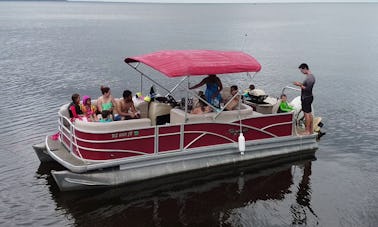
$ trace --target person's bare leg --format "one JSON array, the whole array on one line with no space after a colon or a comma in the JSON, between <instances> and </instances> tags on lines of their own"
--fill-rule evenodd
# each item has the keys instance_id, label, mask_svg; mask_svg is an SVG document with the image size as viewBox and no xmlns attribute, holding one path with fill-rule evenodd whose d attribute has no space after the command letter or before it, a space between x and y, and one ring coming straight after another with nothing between
<instances>
[{"instance_id":1,"label":"person's bare leg","mask_svg":"<svg viewBox=\"0 0 378 227\"><path fill-rule=\"evenodd\" d=\"M305 124L306 134L310 135L311 134L313 133L313 120L312 113L304 113L305 117Z\"/></svg>"},{"instance_id":2,"label":"person's bare leg","mask_svg":"<svg viewBox=\"0 0 378 227\"><path fill-rule=\"evenodd\" d=\"M312 134L314 133L313 124L313 117L312 113L309 113L310 119L310 123L309 124L310 126L309 133Z\"/></svg>"}]
</instances>

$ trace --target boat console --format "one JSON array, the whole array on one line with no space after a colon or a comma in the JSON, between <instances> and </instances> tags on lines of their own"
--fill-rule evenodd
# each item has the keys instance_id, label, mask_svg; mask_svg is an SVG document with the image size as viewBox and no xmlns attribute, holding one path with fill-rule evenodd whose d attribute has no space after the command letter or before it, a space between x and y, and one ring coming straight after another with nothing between
<instances>
[{"instance_id":1,"label":"boat console","mask_svg":"<svg viewBox=\"0 0 378 227\"><path fill-rule=\"evenodd\" d=\"M172 105L168 103L153 101L155 102L151 102L149 106L149 115L148 115L151 120L152 125L161 125L167 123L169 123L169 115L172 108Z\"/></svg>"}]
</instances>

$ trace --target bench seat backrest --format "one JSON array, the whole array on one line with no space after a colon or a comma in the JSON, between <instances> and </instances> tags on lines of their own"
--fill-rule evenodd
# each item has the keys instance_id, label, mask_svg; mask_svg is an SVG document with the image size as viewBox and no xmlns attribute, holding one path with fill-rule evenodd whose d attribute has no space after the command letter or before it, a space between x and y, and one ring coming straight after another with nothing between
<instances>
[{"instance_id":1,"label":"bench seat backrest","mask_svg":"<svg viewBox=\"0 0 378 227\"><path fill-rule=\"evenodd\" d=\"M231 111L224 111L221 113L214 119L217 113L215 112L208 113L202 114L193 114L187 113L186 117L188 118L187 123L194 123L213 122L224 123L233 122L239 120L239 110L233 110ZM176 109L172 109L170 113L170 123L172 124L176 124L185 123L185 111L177 108ZM253 114L253 109L249 106L245 104L241 104L240 115L241 119L250 118Z\"/></svg>"}]
</instances>

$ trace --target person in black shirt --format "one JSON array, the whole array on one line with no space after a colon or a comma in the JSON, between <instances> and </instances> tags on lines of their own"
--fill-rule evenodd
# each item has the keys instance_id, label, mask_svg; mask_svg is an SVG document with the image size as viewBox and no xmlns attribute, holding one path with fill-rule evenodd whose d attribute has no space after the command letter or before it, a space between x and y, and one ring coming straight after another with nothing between
<instances>
[{"instance_id":1,"label":"person in black shirt","mask_svg":"<svg viewBox=\"0 0 378 227\"><path fill-rule=\"evenodd\" d=\"M82 118L83 113L80 107L80 95L76 93L72 95L72 101L68 107L69 114L71 118L71 119L73 122L76 118L81 120Z\"/></svg>"}]
</instances>

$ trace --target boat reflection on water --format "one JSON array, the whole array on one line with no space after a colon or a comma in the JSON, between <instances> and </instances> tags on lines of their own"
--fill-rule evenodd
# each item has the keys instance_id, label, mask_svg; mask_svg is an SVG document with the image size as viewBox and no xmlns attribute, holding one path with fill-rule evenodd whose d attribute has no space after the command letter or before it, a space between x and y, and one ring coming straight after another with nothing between
<instances>
[{"instance_id":1,"label":"boat reflection on water","mask_svg":"<svg viewBox=\"0 0 378 227\"><path fill-rule=\"evenodd\" d=\"M236 210L244 208L248 209L255 204L262 201L276 203L290 197L289 202L293 204L285 212L285 223L290 222L294 224L307 224L309 216L317 222L318 218L311 207L311 186L310 182L311 164L315 157L311 156L304 159L277 164L262 167L256 163L246 163L242 166L228 166L217 168L210 168L211 170L200 171L131 184L120 187L108 189L70 192L60 192L49 171L56 167L41 165L37 173L40 177L45 176L53 198L57 205L57 209L65 211L68 215L73 216L75 225L102 226L114 226L118 225L137 226L208 226L233 225L230 216L235 214ZM253 217L249 220L253 223L259 218Z\"/></svg>"}]
</instances>

